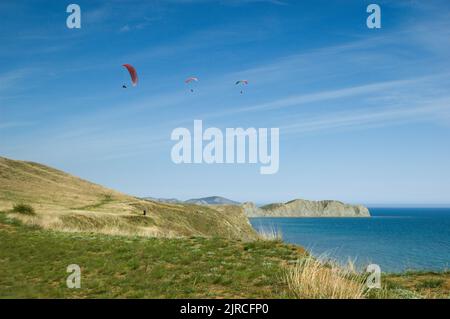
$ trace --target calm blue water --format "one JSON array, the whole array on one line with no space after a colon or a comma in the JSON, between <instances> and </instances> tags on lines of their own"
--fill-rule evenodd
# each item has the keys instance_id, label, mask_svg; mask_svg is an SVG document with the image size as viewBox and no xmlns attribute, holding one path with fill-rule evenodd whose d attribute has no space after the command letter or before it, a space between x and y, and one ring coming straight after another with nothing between
<instances>
[{"instance_id":1,"label":"calm blue water","mask_svg":"<svg viewBox=\"0 0 450 319\"><path fill-rule=\"evenodd\" d=\"M356 261L357 265L363 267L370 263L379 264L383 272L398 272L406 270L444 270L450 268L450 208L371 208L372 218L252 218L251 223L255 229L273 227L281 230L284 241L300 245L307 248L315 255L327 254L345 263L350 258Z\"/></svg>"}]
</instances>

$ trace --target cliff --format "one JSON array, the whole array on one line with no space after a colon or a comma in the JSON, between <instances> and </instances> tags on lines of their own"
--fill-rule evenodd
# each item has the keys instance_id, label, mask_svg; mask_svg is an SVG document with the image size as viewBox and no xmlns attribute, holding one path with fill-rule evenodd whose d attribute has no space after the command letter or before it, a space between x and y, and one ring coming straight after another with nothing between
<instances>
[{"instance_id":1,"label":"cliff","mask_svg":"<svg viewBox=\"0 0 450 319\"><path fill-rule=\"evenodd\" d=\"M258 207L254 203L248 202L242 204L244 211L248 217L370 217L370 213L368 209L361 205L353 205L347 204L337 201L330 200L316 201L312 201L297 199L284 203L276 203Z\"/></svg>"}]
</instances>

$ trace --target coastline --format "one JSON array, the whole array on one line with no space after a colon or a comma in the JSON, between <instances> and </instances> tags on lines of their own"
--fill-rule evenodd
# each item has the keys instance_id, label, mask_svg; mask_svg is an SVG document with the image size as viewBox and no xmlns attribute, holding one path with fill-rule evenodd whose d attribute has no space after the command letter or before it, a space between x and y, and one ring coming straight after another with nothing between
<instances>
[{"instance_id":1,"label":"coastline","mask_svg":"<svg viewBox=\"0 0 450 319\"><path fill-rule=\"evenodd\" d=\"M446 230L450 223L450 209L404 209L400 210L385 208L371 208L372 218L358 218L290 217L250 217L250 222L255 229L275 229L283 234L283 240L287 243L301 245L317 256L325 254L335 257L345 263L348 259L357 260L358 264L363 266L372 263L379 264L384 272L399 273L412 270L421 271L442 272L449 268L450 258L449 246L450 240Z\"/></svg>"}]
</instances>

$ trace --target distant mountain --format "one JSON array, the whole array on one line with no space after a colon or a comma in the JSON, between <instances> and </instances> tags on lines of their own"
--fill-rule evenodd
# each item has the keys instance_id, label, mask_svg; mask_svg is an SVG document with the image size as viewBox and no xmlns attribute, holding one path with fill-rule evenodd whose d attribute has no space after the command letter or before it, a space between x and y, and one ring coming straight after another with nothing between
<instances>
[{"instance_id":1,"label":"distant mountain","mask_svg":"<svg viewBox=\"0 0 450 319\"><path fill-rule=\"evenodd\" d=\"M162 198L148 197L144 197L141 199L164 203L179 204L185 204L208 205L234 205L238 206L242 204L240 203L223 197L217 196L212 196L208 197L191 199L184 201L174 198Z\"/></svg>"},{"instance_id":2,"label":"distant mountain","mask_svg":"<svg viewBox=\"0 0 450 319\"><path fill-rule=\"evenodd\" d=\"M240 205L241 203L222 197L218 196L213 196L209 197L205 197L203 198L191 199L184 202L185 203L201 205Z\"/></svg>"},{"instance_id":3,"label":"distant mountain","mask_svg":"<svg viewBox=\"0 0 450 319\"><path fill-rule=\"evenodd\" d=\"M250 202L242 204L244 211L248 217L370 217L370 212L366 207L359 205L353 205L347 204L337 201L330 200L316 201L312 201L297 199L284 203L275 203L259 207Z\"/></svg>"},{"instance_id":4,"label":"distant mountain","mask_svg":"<svg viewBox=\"0 0 450 319\"><path fill-rule=\"evenodd\" d=\"M141 199L148 200L164 203L170 203L175 204L182 203L184 202L175 198L158 198L148 197L144 197Z\"/></svg>"}]
</instances>

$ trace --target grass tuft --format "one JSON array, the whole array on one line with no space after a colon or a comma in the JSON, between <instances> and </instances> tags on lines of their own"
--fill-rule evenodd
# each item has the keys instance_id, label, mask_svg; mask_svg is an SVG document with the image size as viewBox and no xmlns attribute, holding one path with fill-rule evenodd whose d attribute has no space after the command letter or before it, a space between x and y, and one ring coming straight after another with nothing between
<instances>
[{"instance_id":1,"label":"grass tuft","mask_svg":"<svg viewBox=\"0 0 450 319\"><path fill-rule=\"evenodd\" d=\"M265 227L267 228L262 228L258 229L258 239L264 241L282 242L283 239L281 230L274 227Z\"/></svg>"},{"instance_id":2,"label":"grass tuft","mask_svg":"<svg viewBox=\"0 0 450 319\"><path fill-rule=\"evenodd\" d=\"M297 262L294 266L288 266L285 276L289 289L295 298L308 299L361 299L365 297L366 286L365 285L365 277L351 269L354 267L343 267L331 262L324 263L317 259L312 257L307 257Z\"/></svg>"}]
</instances>

